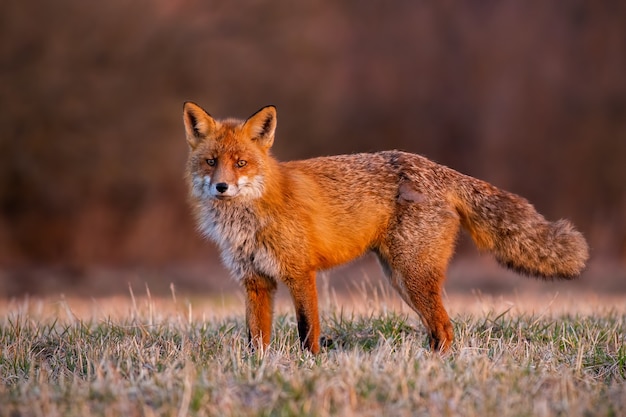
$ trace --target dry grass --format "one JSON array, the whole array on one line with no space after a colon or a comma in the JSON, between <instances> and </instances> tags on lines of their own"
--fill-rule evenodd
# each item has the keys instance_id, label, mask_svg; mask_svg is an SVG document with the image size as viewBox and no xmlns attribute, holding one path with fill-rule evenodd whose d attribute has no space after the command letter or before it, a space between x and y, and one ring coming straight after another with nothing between
<instances>
[{"instance_id":1,"label":"dry grass","mask_svg":"<svg viewBox=\"0 0 626 417\"><path fill-rule=\"evenodd\" d=\"M185 416L226 415L249 416L329 415L348 416L414 415L473 416L563 416L620 415L626 408L626 306L623 300L590 299L582 296L515 296L509 300L484 298L479 295L447 298L457 337L452 353L442 358L428 351L425 330L398 300L384 291L368 291L368 298L338 301L332 294L322 297L323 331L335 344L316 357L299 350L293 315L287 302L279 302L272 348L263 354L250 352L245 344L242 300L154 299L148 296L101 300L25 299L0 304L0 416Z\"/></svg>"}]
</instances>

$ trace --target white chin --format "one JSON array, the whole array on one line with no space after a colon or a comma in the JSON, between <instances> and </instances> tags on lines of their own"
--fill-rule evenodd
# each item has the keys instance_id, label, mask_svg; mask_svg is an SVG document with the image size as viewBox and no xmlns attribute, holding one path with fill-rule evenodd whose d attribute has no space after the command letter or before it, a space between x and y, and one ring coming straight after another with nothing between
<instances>
[{"instance_id":1,"label":"white chin","mask_svg":"<svg viewBox=\"0 0 626 417\"><path fill-rule=\"evenodd\" d=\"M228 195L222 194L218 194L216 195L212 195L213 198L219 200L227 200L232 199L237 196L235 195Z\"/></svg>"}]
</instances>

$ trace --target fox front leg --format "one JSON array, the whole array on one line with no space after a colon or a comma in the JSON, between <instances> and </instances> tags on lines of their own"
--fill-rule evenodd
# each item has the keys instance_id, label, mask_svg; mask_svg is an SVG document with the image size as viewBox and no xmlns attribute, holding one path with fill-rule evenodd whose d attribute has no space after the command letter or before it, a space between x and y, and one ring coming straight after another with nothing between
<instances>
[{"instance_id":1,"label":"fox front leg","mask_svg":"<svg viewBox=\"0 0 626 417\"><path fill-rule=\"evenodd\" d=\"M248 331L249 344L254 348L262 351L266 349L270 343L273 311L274 297L277 287L276 282L268 278L257 276L251 276L244 281L246 293L246 323Z\"/></svg>"},{"instance_id":2,"label":"fox front leg","mask_svg":"<svg viewBox=\"0 0 626 417\"><path fill-rule=\"evenodd\" d=\"M309 350L314 354L319 353L320 347L320 326L318 306L318 298L316 286L315 273L312 272L297 279L292 279L287 282L292 298L294 304L297 320L299 337L302 347Z\"/></svg>"}]
</instances>

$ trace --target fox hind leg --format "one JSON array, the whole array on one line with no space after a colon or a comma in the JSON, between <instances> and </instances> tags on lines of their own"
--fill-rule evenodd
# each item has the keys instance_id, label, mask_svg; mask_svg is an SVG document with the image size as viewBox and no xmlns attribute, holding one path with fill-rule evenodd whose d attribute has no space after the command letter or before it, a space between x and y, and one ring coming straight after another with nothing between
<instances>
[{"instance_id":1,"label":"fox hind leg","mask_svg":"<svg viewBox=\"0 0 626 417\"><path fill-rule=\"evenodd\" d=\"M452 323L443 305L441 291L445 278L445 271L452 255L459 226L459 217L445 207L428 207L422 211L413 206L408 208L402 207L398 215L399 220L390 230L384 243L376 251L384 271L391 284L411 308L419 314L430 335L430 346L433 351L445 351L449 349L454 337Z\"/></svg>"},{"instance_id":2,"label":"fox hind leg","mask_svg":"<svg viewBox=\"0 0 626 417\"><path fill-rule=\"evenodd\" d=\"M449 349L454 338L452 325L441 298L441 284L444 279L444 274L436 271L417 271L412 268L403 268L404 262L397 267L392 266L384 257L379 254L379 258L385 273L391 284L401 296L404 301L419 315L428 331L431 350L444 352Z\"/></svg>"},{"instance_id":3,"label":"fox hind leg","mask_svg":"<svg viewBox=\"0 0 626 417\"><path fill-rule=\"evenodd\" d=\"M413 275L405 277L405 284L407 288L409 304L413 309L419 313L429 332L430 344L431 350L445 352L450 348L454 338L453 328L449 317L443 305L440 284L444 279L443 274L433 271L422 274L417 276Z\"/></svg>"}]
</instances>

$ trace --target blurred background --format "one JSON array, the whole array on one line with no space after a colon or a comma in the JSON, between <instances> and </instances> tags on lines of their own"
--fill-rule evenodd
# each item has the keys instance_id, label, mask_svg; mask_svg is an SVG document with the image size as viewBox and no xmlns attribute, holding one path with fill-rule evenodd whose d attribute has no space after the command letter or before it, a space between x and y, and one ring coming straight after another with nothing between
<instances>
[{"instance_id":1,"label":"blurred background","mask_svg":"<svg viewBox=\"0 0 626 417\"><path fill-rule=\"evenodd\" d=\"M626 289L626 2L609 0L557 2L347 1L239 1L149 0L90 2L75 0L0 2L0 296L72 292L93 295L128 291L128 285L148 284L154 292L167 292L171 283L181 291L224 291L234 285L218 262L214 247L197 236L188 211L183 173L187 150L183 134L182 102L193 99L216 117L247 117L265 104L277 105L279 123L273 155L283 160L339 153L400 149L415 152L528 198L548 219L569 218L582 230L591 244L593 261L580 285L612 292ZM494 285L501 273L462 237L448 286L458 288ZM334 272L339 278L374 274L368 257L354 267Z\"/></svg>"}]
</instances>

